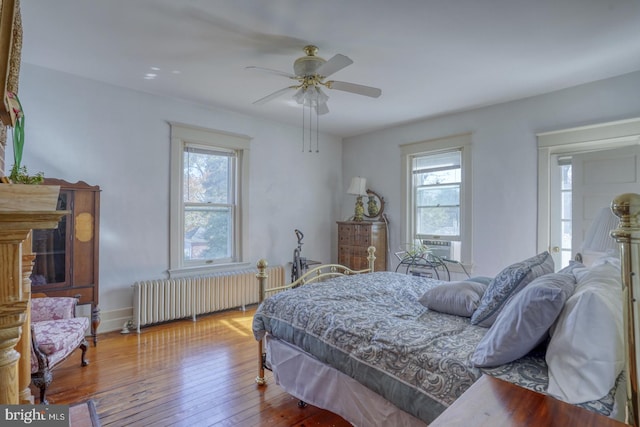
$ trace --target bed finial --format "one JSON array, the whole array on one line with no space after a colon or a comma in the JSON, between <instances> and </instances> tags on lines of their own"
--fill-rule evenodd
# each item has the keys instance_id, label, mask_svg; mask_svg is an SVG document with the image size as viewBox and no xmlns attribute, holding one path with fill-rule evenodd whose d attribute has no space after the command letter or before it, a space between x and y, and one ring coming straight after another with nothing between
<instances>
[{"instance_id":1,"label":"bed finial","mask_svg":"<svg viewBox=\"0 0 640 427\"><path fill-rule=\"evenodd\" d=\"M640 195L633 193L625 193L614 198L611 204L611 208L613 213L620 218L620 228L637 228L640 226L639 222L640 206Z\"/></svg>"}]
</instances>

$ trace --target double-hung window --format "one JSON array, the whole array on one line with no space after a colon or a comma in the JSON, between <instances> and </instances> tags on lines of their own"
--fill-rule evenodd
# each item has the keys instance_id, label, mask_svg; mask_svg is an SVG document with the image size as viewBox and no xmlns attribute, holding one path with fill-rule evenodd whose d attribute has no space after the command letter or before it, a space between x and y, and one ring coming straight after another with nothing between
<instances>
[{"instance_id":1,"label":"double-hung window","mask_svg":"<svg viewBox=\"0 0 640 427\"><path fill-rule=\"evenodd\" d=\"M205 261L218 262L233 262L235 257L235 227L234 220L237 207L236 187L237 183L237 156L235 151L229 151L214 147L203 147L196 144L187 143L184 150L183 167L183 175L184 263Z\"/></svg>"},{"instance_id":2,"label":"double-hung window","mask_svg":"<svg viewBox=\"0 0 640 427\"><path fill-rule=\"evenodd\" d=\"M466 134L405 145L401 146L402 153L404 181L403 190L403 240L402 245L421 243L437 247L438 256L466 263L471 263L472 212L471 199L471 134Z\"/></svg>"},{"instance_id":3,"label":"double-hung window","mask_svg":"<svg viewBox=\"0 0 640 427\"><path fill-rule=\"evenodd\" d=\"M246 194L248 194L248 138L172 123L172 135L171 213L170 274L175 275L232 265L242 262L242 253L243 227L246 220Z\"/></svg>"},{"instance_id":4,"label":"double-hung window","mask_svg":"<svg viewBox=\"0 0 640 427\"><path fill-rule=\"evenodd\" d=\"M460 149L440 153L417 155L412 158L412 176L414 230L415 237L420 240L432 238L443 238L449 241L460 241L460 223L461 167L461 161L462 153Z\"/></svg>"}]
</instances>

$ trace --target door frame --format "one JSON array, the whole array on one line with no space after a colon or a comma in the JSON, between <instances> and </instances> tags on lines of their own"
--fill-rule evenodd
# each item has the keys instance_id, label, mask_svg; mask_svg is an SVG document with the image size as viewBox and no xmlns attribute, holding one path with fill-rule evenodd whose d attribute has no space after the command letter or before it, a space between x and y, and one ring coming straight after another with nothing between
<instances>
[{"instance_id":1,"label":"door frame","mask_svg":"<svg viewBox=\"0 0 640 427\"><path fill-rule=\"evenodd\" d=\"M551 193L550 183L553 164L551 156L557 154L574 154L592 151L617 148L640 144L640 117L630 119L540 133L536 134L538 147L538 201L537 224L537 247L538 253L550 249L550 207Z\"/></svg>"}]
</instances>

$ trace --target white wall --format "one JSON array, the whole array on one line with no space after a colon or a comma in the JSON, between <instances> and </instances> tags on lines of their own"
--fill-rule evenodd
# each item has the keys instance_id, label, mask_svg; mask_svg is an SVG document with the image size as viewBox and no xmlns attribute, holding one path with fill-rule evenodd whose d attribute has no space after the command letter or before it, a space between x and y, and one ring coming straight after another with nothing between
<instances>
[{"instance_id":1,"label":"white wall","mask_svg":"<svg viewBox=\"0 0 640 427\"><path fill-rule=\"evenodd\" d=\"M169 120L251 136L251 148L250 263L264 256L273 264L285 264L291 259L296 240L293 231L297 227L305 232L304 256L323 261L336 261L336 221L353 215L354 197L344 194L351 176L366 176L369 187L385 198L390 224L390 251L400 248L400 144L468 132L473 133L474 225L474 274L494 275L505 265L536 253L537 150L535 133L640 116L640 72L544 95L426 120L348 139L341 144L340 139L323 135L320 155L300 152L299 128L123 89L24 64L21 71L20 95L26 114L26 141L24 162L32 171L74 182L78 180L101 186L100 304L103 320L113 313L130 313L132 283L139 279L162 277L168 267L169 193ZM6 157L7 169L13 164L10 148Z\"/></svg>"},{"instance_id":2,"label":"white wall","mask_svg":"<svg viewBox=\"0 0 640 427\"><path fill-rule=\"evenodd\" d=\"M345 181L357 175L366 177L370 188L385 198L385 210L389 215L391 252L397 251L402 243L400 235L401 196L401 162L399 145L472 131L473 181L473 254L474 274L494 275L507 265L533 255L536 251L537 198L537 148L536 133L635 117L640 117L640 71L630 74L543 95L430 119L343 140L343 174ZM350 196L343 196L342 217L348 216L352 211L354 202Z\"/></svg>"},{"instance_id":3,"label":"white wall","mask_svg":"<svg viewBox=\"0 0 640 427\"><path fill-rule=\"evenodd\" d=\"M26 115L25 146L23 162L31 172L43 171L45 175L73 182L80 180L101 187L100 270L100 304L103 320L102 332L111 312L128 312L132 304L132 285L136 280L163 277L169 265L169 120L253 137L250 150L250 246L247 260L254 264L260 258L265 257L272 265L290 262L297 241L293 230L299 227L305 234L303 256L327 262L331 260L333 242L329 231L335 226L343 189L341 171L341 139L321 134L320 153L301 153L299 128L258 119L222 110L211 109L116 87L29 65L23 63L20 84L20 96ZM7 170L14 162L9 146L6 158Z\"/></svg>"}]
</instances>

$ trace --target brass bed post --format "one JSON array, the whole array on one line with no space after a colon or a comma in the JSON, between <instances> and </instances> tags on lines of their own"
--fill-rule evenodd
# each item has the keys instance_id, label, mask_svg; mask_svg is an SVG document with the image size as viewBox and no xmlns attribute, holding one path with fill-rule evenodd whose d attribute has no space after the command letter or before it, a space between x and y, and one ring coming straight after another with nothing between
<instances>
[{"instance_id":1,"label":"brass bed post","mask_svg":"<svg viewBox=\"0 0 640 427\"><path fill-rule=\"evenodd\" d=\"M638 367L637 350L638 334L640 330L640 312L637 299L640 295L640 194L626 193L615 198L610 205L614 214L620 218L620 223L617 229L612 231L611 235L620 244L620 250L622 281L623 315L624 327L626 386L627 391L626 402L626 422L635 426L640 426L640 402L638 393L639 373Z\"/></svg>"},{"instance_id":2,"label":"brass bed post","mask_svg":"<svg viewBox=\"0 0 640 427\"><path fill-rule=\"evenodd\" d=\"M258 274L257 272L256 277L258 279L259 303L260 305L264 299L264 293L266 280L268 276L266 272L266 269L268 265L267 261L264 259L260 259L257 263ZM265 375L264 360L263 340L259 340L258 343L259 369L259 373L255 380L258 385L266 385Z\"/></svg>"}]
</instances>

